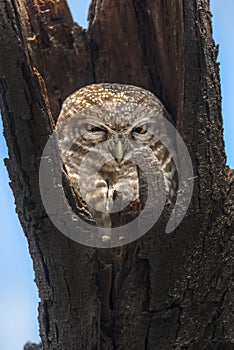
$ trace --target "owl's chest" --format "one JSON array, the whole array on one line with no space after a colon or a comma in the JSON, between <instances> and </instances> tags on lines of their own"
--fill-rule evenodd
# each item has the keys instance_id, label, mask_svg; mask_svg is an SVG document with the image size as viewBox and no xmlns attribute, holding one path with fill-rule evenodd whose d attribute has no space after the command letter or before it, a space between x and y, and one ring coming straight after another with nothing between
<instances>
[{"instance_id":1,"label":"owl's chest","mask_svg":"<svg viewBox=\"0 0 234 350\"><path fill-rule=\"evenodd\" d=\"M113 164L105 164L99 169L98 176L101 176L103 180L107 183L108 188L112 191L116 198L120 198L124 201L129 203L129 202L133 201L139 197L139 185L138 170L135 164L130 161L127 161L117 166Z\"/></svg>"},{"instance_id":2,"label":"owl's chest","mask_svg":"<svg viewBox=\"0 0 234 350\"><path fill-rule=\"evenodd\" d=\"M127 161L117 165L116 162L111 162L103 164L98 171L98 174L102 176L105 179L111 182L115 183L121 180L125 180L127 184L127 182L131 183L132 180L137 178L138 176L137 166L132 162L131 161Z\"/></svg>"}]
</instances>

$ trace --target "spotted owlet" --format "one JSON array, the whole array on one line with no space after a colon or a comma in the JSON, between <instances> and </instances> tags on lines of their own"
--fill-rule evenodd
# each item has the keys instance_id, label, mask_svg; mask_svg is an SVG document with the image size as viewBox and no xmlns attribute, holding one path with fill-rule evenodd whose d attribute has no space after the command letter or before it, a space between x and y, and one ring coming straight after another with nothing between
<instances>
[{"instance_id":1,"label":"spotted owlet","mask_svg":"<svg viewBox=\"0 0 234 350\"><path fill-rule=\"evenodd\" d=\"M58 141L63 161L74 188L81 193L82 199L86 202L93 219L99 227L112 227L110 213L117 198L126 207L126 204L139 199L140 186L138 165L134 161L132 156L135 149L147 146L152 150L152 155L157 161L163 174L167 198L174 199L177 184L175 163L169 150L162 142L157 121L160 116L172 123L171 117L159 99L150 92L142 88L134 86L114 83L104 83L91 85L80 89L68 97L63 104L57 123Z\"/></svg>"}]
</instances>

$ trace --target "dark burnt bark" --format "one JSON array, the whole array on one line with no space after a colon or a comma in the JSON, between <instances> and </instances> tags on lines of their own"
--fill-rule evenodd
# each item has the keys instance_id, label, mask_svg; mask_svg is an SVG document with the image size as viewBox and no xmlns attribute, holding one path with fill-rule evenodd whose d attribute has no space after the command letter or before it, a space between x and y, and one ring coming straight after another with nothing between
<instances>
[{"instance_id":1,"label":"dark burnt bark","mask_svg":"<svg viewBox=\"0 0 234 350\"><path fill-rule=\"evenodd\" d=\"M25 343L24 350L41 350L41 349L40 345L35 344L30 342L29 341L26 345Z\"/></svg>"},{"instance_id":2,"label":"dark burnt bark","mask_svg":"<svg viewBox=\"0 0 234 350\"><path fill-rule=\"evenodd\" d=\"M9 150L9 158L6 163L10 176L18 214L28 240L40 296L39 319L43 349L76 350L105 350L234 349L234 343L231 313L233 306L233 286L231 282L231 237L233 230L233 183L232 172L226 168L222 129L221 98L218 64L216 60L216 48L212 38L211 19L208 0L174 1L92 0L89 16L90 23L87 31L73 23L66 1L24 0L0 0L0 79L1 105L5 135ZM48 218L41 202L38 181L38 170L41 153L48 138L53 129L63 100L76 89L90 83L103 81L133 84L147 88L160 97L176 122L177 128L186 143L192 159L196 178L193 198L187 215L177 229L171 234L164 234L164 218L160 220L155 227L142 238L120 249L111 249L110 262L103 261L99 250L82 246L68 239L55 228Z\"/></svg>"}]
</instances>

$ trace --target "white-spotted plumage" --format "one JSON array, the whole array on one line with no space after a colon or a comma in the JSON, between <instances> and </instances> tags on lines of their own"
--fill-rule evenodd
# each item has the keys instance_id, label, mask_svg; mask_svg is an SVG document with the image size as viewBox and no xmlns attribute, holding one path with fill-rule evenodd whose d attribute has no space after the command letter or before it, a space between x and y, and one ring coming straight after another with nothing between
<instances>
[{"instance_id":1,"label":"white-spotted plumage","mask_svg":"<svg viewBox=\"0 0 234 350\"><path fill-rule=\"evenodd\" d=\"M116 198L123 203L123 207L128 203L139 199L139 173L138 168L132 158L134 147L149 146L152 151L152 155L156 158L164 176L166 192L169 199L174 199L177 185L177 179L175 163L169 150L162 142L156 131L159 127L157 120L159 115L172 122L171 118L160 100L150 92L142 88L130 85L102 83L90 85L76 91L65 100L57 122L57 129L59 146L64 163L74 188L78 189L87 205L93 218L99 227L111 227L110 212L115 204Z\"/></svg>"}]
</instances>

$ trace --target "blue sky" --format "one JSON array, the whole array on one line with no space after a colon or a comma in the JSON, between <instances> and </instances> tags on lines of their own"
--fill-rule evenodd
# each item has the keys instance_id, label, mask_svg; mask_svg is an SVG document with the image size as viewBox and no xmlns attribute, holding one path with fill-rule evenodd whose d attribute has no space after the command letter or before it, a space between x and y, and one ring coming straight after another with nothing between
<instances>
[{"instance_id":1,"label":"blue sky","mask_svg":"<svg viewBox=\"0 0 234 350\"><path fill-rule=\"evenodd\" d=\"M233 82L234 76L234 40L232 39L234 34L234 23L233 19L234 5L234 0L211 0L211 11L213 14L213 33L216 43L220 45L218 60L221 62L221 83L223 103L223 111L224 131L225 147L227 155L227 164L234 169L234 125L233 110L234 86Z\"/></svg>"},{"instance_id":2,"label":"blue sky","mask_svg":"<svg viewBox=\"0 0 234 350\"><path fill-rule=\"evenodd\" d=\"M31 261L28 251L27 243L15 213L14 200L10 189L8 185L8 176L2 160L7 156L7 150L4 139L2 135L2 125L0 122L0 182L1 190L0 205L2 214L0 228L0 276L2 284L0 290L0 346L1 350L23 350L23 344L29 340L39 343L37 316L37 307L38 299L36 287L34 283L34 275ZM218 59L221 63L221 75L223 102L224 132L229 165L234 169L234 139L233 135L234 125L234 118L232 118L232 105L234 94L234 40L229 39L234 37L234 24L233 20L234 6L234 0L211 0L211 9L214 16L213 23L214 35L216 42L220 44L220 53ZM85 0L80 1L70 0L69 3L74 17L77 22L83 26L87 25L86 19L88 10L88 5L89 1Z\"/></svg>"}]
</instances>

